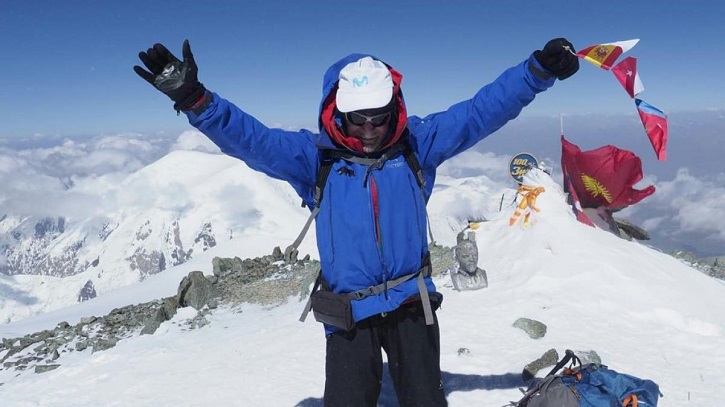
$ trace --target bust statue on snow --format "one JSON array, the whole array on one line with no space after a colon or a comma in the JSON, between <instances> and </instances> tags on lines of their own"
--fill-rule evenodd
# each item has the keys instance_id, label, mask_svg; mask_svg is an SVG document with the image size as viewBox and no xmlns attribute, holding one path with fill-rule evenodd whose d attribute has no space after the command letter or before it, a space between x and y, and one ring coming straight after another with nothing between
<instances>
[{"instance_id":1,"label":"bust statue on snow","mask_svg":"<svg viewBox=\"0 0 725 407\"><path fill-rule=\"evenodd\" d=\"M480 289L488 287L487 275L485 270L478 267L478 248L475 241L475 234L469 233L468 238L460 240L454 249L457 266L451 273L451 280L455 289L459 291Z\"/></svg>"}]
</instances>

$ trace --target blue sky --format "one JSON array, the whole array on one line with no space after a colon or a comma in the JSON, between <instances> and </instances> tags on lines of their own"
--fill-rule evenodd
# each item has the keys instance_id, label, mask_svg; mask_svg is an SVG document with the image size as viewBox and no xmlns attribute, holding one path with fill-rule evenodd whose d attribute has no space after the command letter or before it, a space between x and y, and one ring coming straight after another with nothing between
<instances>
[{"instance_id":1,"label":"blue sky","mask_svg":"<svg viewBox=\"0 0 725 407\"><path fill-rule=\"evenodd\" d=\"M36 134L69 136L125 132L175 132L189 127L184 117L177 117L171 102L134 74L132 66L139 63L137 53L160 41L178 55L184 38L189 38L200 70L200 81L271 126L315 126L323 72L331 63L351 52L370 52L389 63L404 74L403 88L410 113L420 115L436 112L470 96L508 67L521 61L552 38L565 36L579 49L589 45L635 38L642 40L629 54L638 58L640 75L646 89L641 98L667 112L725 108L725 81L722 69L725 33L721 19L725 6L716 1L611 1L603 2L545 1L328 1L100 1L70 0L61 2L16 0L0 1L0 53L3 61L0 79L0 138L26 137ZM584 62L580 73L539 97L523 114L528 115L585 114L635 114L635 106L611 74Z\"/></svg>"}]
</instances>

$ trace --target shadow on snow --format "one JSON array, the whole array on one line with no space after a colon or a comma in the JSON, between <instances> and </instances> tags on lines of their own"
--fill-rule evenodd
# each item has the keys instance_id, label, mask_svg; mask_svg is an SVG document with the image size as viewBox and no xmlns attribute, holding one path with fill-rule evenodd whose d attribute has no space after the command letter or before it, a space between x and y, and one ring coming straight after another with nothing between
<instances>
[{"instance_id":1,"label":"shadow on snow","mask_svg":"<svg viewBox=\"0 0 725 407\"><path fill-rule=\"evenodd\" d=\"M442 376L446 397L448 397L452 392L461 391L509 389L522 387L526 388L527 385L522 378L520 373L508 373L500 375L476 375L451 373L443 371ZM399 406L391 378L389 377L387 363L384 363L383 378L380 395L378 402L378 407L397 407ZM295 407L320 407L324 405L322 398L316 398L310 397L299 402ZM502 405L509 401L502 400Z\"/></svg>"}]
</instances>

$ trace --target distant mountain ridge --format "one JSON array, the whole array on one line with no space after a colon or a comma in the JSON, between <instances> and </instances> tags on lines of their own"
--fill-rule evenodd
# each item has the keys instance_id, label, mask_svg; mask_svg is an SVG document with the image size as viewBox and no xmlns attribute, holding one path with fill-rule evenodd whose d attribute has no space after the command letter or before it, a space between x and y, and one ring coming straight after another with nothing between
<instances>
[{"instance_id":1,"label":"distant mountain ridge","mask_svg":"<svg viewBox=\"0 0 725 407\"><path fill-rule=\"evenodd\" d=\"M0 272L9 276L21 274L28 275L42 275L62 278L79 274L91 268L99 267L106 253L100 248L106 240L118 236L113 232L121 225L108 223L101 219L93 219L81 225L71 224L66 234L66 221L64 217L52 218L48 217L19 219L11 216L5 216L3 222L17 225L7 233L13 239L5 239L1 246L6 262L0 266ZM217 244L211 223L204 223L190 246L185 249L180 237L178 217L165 219L161 222L158 217L152 220L156 224L162 223L158 228L153 227L151 218L138 226L134 240L131 244L137 247L133 254L126 258L131 269L137 271L140 280L164 270L168 267L180 264L190 258L195 249L204 251ZM153 248L142 243L151 236L154 229L163 231L163 245ZM165 223L170 225L164 229Z\"/></svg>"},{"instance_id":2,"label":"distant mountain ridge","mask_svg":"<svg viewBox=\"0 0 725 407\"><path fill-rule=\"evenodd\" d=\"M113 196L120 203L109 213L95 214L83 219L74 219L63 216L38 216L18 217L8 213L0 216L0 276L23 277L36 303L17 305L46 310L69 305L81 298L81 292L90 293L90 286L99 295L109 290L136 283L186 261L216 245L219 240L233 239L235 235L250 233L263 223L285 221L265 218L253 205L265 205L264 201L271 200L287 206L290 214L297 212L302 220L306 215L293 193L277 183L271 183L239 161L222 155L191 151L174 151L146 167L131 174L116 187L99 193ZM62 286L63 299L52 293L55 305L45 304L41 294L34 292L33 284L47 284ZM35 310L12 317L0 315L0 321L31 315ZM52 278L29 282L28 276L43 276ZM7 298L0 301L0 308L13 301ZM256 197L249 189L254 187L263 195Z\"/></svg>"}]
</instances>

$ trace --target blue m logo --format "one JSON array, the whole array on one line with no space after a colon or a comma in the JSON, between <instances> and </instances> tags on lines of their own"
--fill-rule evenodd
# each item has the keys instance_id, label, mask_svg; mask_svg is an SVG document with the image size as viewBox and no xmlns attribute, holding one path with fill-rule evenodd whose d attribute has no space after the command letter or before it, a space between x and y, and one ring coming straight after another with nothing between
<instances>
[{"instance_id":1,"label":"blue m logo","mask_svg":"<svg viewBox=\"0 0 725 407\"><path fill-rule=\"evenodd\" d=\"M361 77L363 78L353 78L353 87L360 87L368 84L368 77L366 76Z\"/></svg>"}]
</instances>

